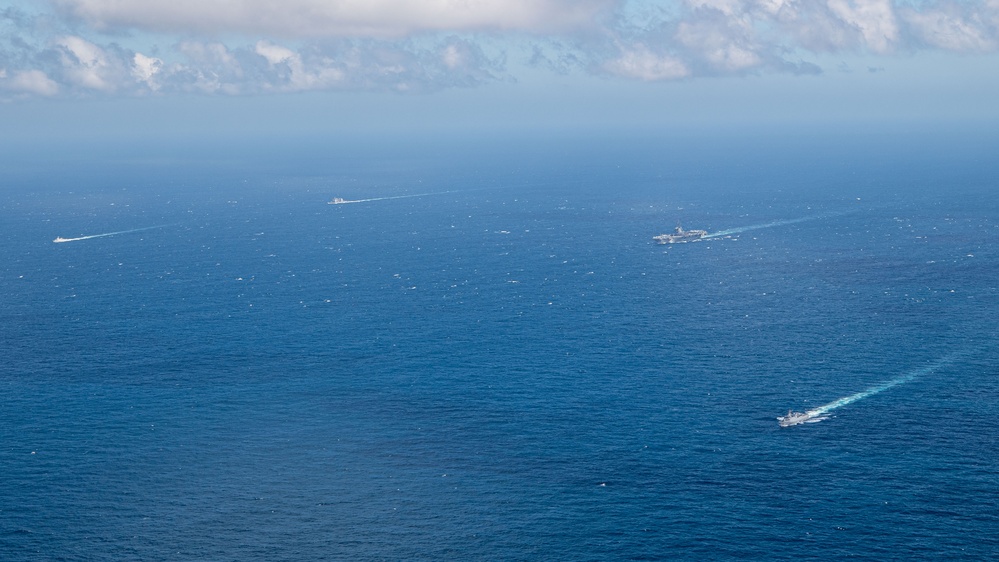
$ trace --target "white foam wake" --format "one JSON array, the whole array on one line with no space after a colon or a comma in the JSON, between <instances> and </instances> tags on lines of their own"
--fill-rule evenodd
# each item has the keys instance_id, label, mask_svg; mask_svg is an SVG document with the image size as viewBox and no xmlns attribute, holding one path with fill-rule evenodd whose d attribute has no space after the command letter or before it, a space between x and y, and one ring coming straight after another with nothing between
<instances>
[{"instance_id":1,"label":"white foam wake","mask_svg":"<svg viewBox=\"0 0 999 562\"><path fill-rule=\"evenodd\" d=\"M444 191L442 192L435 192L415 194L369 198L352 200L338 199L334 199L327 204L337 205L369 202L389 200L408 198L421 197L454 193L461 193L458 191Z\"/></svg>"},{"instance_id":2,"label":"white foam wake","mask_svg":"<svg viewBox=\"0 0 999 562\"><path fill-rule=\"evenodd\" d=\"M171 225L156 225L158 226L153 226L127 230L105 233L69 238L58 237L53 240L54 243L59 243L72 242L117 235L130 233L154 229L166 227Z\"/></svg>"},{"instance_id":3,"label":"white foam wake","mask_svg":"<svg viewBox=\"0 0 999 562\"><path fill-rule=\"evenodd\" d=\"M820 215L791 219L779 220L766 223L724 230L708 234L703 238L710 238L733 235L748 231L792 224L823 218L828 215Z\"/></svg>"},{"instance_id":4,"label":"white foam wake","mask_svg":"<svg viewBox=\"0 0 999 562\"><path fill-rule=\"evenodd\" d=\"M953 353L944 358L918 369L914 370L896 378L854 394L844 397L805 412L806 418L798 423L807 423L821 421L825 415L837 409L911 381L920 376L928 374L952 362L963 353Z\"/></svg>"}]
</instances>

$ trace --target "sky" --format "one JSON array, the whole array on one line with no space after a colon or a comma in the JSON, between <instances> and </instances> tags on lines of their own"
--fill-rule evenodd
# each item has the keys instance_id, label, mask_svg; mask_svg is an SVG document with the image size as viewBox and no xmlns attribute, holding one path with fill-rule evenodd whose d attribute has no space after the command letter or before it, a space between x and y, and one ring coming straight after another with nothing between
<instances>
[{"instance_id":1,"label":"sky","mask_svg":"<svg viewBox=\"0 0 999 562\"><path fill-rule=\"evenodd\" d=\"M0 116L7 140L198 134L263 135L440 130L453 131L550 129L756 127L778 124L793 127L822 127L845 123L870 127L924 124L989 127L999 120L999 0L282 0L74 0L0 1Z\"/></svg>"}]
</instances>

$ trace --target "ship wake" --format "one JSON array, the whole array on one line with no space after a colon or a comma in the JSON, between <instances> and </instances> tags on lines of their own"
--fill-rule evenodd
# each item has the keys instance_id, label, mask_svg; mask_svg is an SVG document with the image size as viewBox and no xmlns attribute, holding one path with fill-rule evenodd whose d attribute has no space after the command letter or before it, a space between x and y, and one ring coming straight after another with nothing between
<instances>
[{"instance_id":1,"label":"ship wake","mask_svg":"<svg viewBox=\"0 0 999 562\"><path fill-rule=\"evenodd\" d=\"M415 194L369 198L361 199L345 199L335 198L327 204L336 205L371 202L410 198L414 198L453 193L459 193L462 191L445 191L441 192L435 192Z\"/></svg>"},{"instance_id":2,"label":"ship wake","mask_svg":"<svg viewBox=\"0 0 999 562\"><path fill-rule=\"evenodd\" d=\"M824 216L813 216L790 219L779 220L766 223L735 228L720 231L712 233L703 238L713 238L733 235L753 230L761 229L786 225L824 218Z\"/></svg>"},{"instance_id":3,"label":"ship wake","mask_svg":"<svg viewBox=\"0 0 999 562\"><path fill-rule=\"evenodd\" d=\"M837 409L878 394L895 387L911 381L918 377L931 373L951 363L963 353L953 353L937 361L918 369L909 372L896 378L848 396L843 397L803 413L789 412L787 416L778 417L779 424L783 427L805 423L814 423L828 419L829 413Z\"/></svg>"},{"instance_id":4,"label":"ship wake","mask_svg":"<svg viewBox=\"0 0 999 562\"><path fill-rule=\"evenodd\" d=\"M153 226L134 229L97 234L71 238L56 237L53 241L55 243L60 243L80 241L85 240L112 236L137 232L161 228L172 225L156 225L158 226Z\"/></svg>"}]
</instances>

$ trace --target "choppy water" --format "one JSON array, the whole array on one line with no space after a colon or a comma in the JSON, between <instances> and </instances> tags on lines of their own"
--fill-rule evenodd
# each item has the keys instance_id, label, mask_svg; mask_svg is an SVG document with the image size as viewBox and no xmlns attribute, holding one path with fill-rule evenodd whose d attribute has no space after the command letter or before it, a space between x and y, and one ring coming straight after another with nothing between
<instances>
[{"instance_id":1,"label":"choppy water","mask_svg":"<svg viewBox=\"0 0 999 562\"><path fill-rule=\"evenodd\" d=\"M330 175L317 163L300 176L284 172L263 178L161 170L148 186L97 179L86 185L15 186L3 191L1 272L0 551L4 560L179 559L203 560L406 559L984 558L999 555L999 379L996 322L999 299L999 206L991 168L953 178L943 162L934 174L875 169L862 179L841 165L749 168L737 164L667 161L661 170L565 156L504 176L504 167L380 166ZM896 384L842 404L824 422L779 430L774 417L791 408L806 411L896 380ZM734 236L660 247L650 239L676 223ZM380 201L327 206L332 196ZM54 237L80 238L114 232L121 234L53 245Z\"/></svg>"}]
</instances>

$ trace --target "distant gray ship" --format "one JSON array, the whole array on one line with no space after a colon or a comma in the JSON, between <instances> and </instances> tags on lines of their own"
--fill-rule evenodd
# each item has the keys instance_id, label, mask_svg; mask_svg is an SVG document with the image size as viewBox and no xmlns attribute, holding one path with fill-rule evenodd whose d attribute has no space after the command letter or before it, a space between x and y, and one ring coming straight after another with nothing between
<instances>
[{"instance_id":1,"label":"distant gray ship","mask_svg":"<svg viewBox=\"0 0 999 562\"><path fill-rule=\"evenodd\" d=\"M660 244L668 244L692 242L701 240L709 233L705 230L685 230L678 224L673 233L662 234L652 237Z\"/></svg>"}]
</instances>

